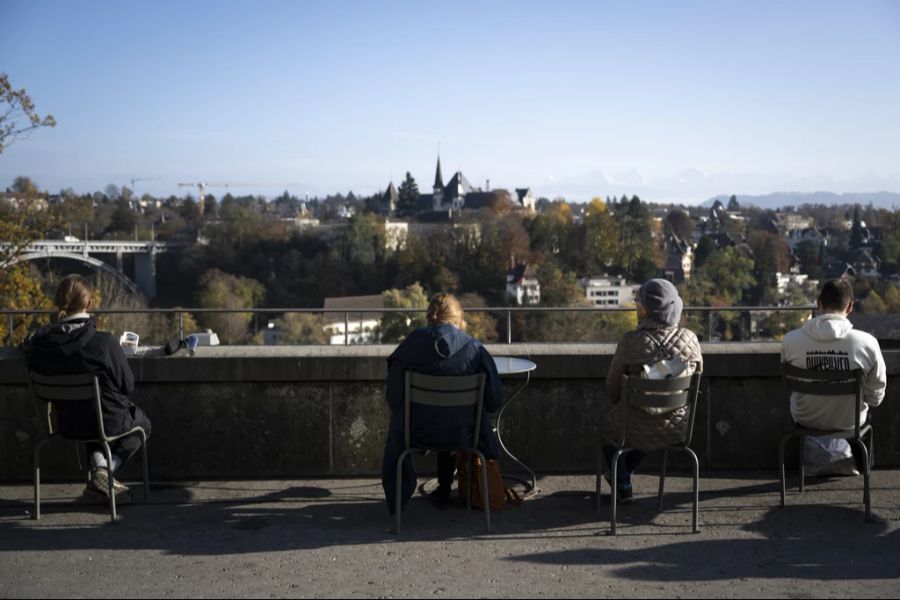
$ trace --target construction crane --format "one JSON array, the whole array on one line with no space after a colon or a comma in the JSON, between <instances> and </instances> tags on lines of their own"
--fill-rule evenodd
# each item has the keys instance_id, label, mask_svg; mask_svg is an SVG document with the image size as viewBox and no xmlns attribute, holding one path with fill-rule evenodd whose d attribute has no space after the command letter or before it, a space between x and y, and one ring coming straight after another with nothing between
<instances>
[{"instance_id":1,"label":"construction crane","mask_svg":"<svg viewBox=\"0 0 900 600\"><path fill-rule=\"evenodd\" d=\"M130 179L131 185L131 189L132 195L136 197L136 193L135 184L142 181L153 181L162 179L158 177L146 178L137 178L133 177Z\"/></svg>"},{"instance_id":2,"label":"construction crane","mask_svg":"<svg viewBox=\"0 0 900 600\"><path fill-rule=\"evenodd\" d=\"M204 215L204 201L206 188L211 187L276 187L290 187L298 185L293 183L253 182L195 182L189 183L183 182L179 182L177 187L197 187L199 196L198 201L198 208L201 215Z\"/></svg>"}]
</instances>

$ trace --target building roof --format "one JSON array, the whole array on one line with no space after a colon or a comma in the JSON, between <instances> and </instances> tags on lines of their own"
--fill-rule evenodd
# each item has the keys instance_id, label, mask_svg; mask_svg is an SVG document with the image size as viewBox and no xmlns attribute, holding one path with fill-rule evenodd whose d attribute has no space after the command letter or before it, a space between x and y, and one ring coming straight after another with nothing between
<instances>
[{"instance_id":1,"label":"building roof","mask_svg":"<svg viewBox=\"0 0 900 600\"><path fill-rule=\"evenodd\" d=\"M467 195L473 192L479 192L482 190L471 185L471 184L460 171L457 171L449 182L445 188L445 191L450 191L454 193L460 186L462 190L462 193Z\"/></svg>"},{"instance_id":2,"label":"building roof","mask_svg":"<svg viewBox=\"0 0 900 600\"><path fill-rule=\"evenodd\" d=\"M526 275L527 269L527 263L518 263L507 271L507 278L509 283L520 284Z\"/></svg>"},{"instance_id":3,"label":"building roof","mask_svg":"<svg viewBox=\"0 0 900 600\"><path fill-rule=\"evenodd\" d=\"M324 319L326 323L336 323L344 321L344 311L350 311L349 318L352 320L357 320L363 319L370 320L375 319L380 320L383 316L382 312L373 313L365 312L367 313L353 312L353 308L358 311L361 309L380 309L384 308L384 299L382 295L374 295L326 298L324 302L324 308L326 311L324 314ZM339 311L337 312L326 312L328 311Z\"/></svg>"},{"instance_id":4,"label":"building roof","mask_svg":"<svg viewBox=\"0 0 900 600\"><path fill-rule=\"evenodd\" d=\"M866 332L872 335L881 342L882 348L886 347L897 348L900 344L900 314L865 314L856 312L852 312L848 317L855 329Z\"/></svg>"},{"instance_id":5,"label":"building roof","mask_svg":"<svg viewBox=\"0 0 900 600\"><path fill-rule=\"evenodd\" d=\"M399 199L399 194L397 189L391 180L383 196L383 201L392 205L396 205Z\"/></svg>"},{"instance_id":6,"label":"building roof","mask_svg":"<svg viewBox=\"0 0 900 600\"><path fill-rule=\"evenodd\" d=\"M443 183L440 159L438 155L437 162L436 173L435 177L434 188L444 188Z\"/></svg>"},{"instance_id":7,"label":"building roof","mask_svg":"<svg viewBox=\"0 0 900 600\"><path fill-rule=\"evenodd\" d=\"M524 200L531 192L530 188L516 188L515 190L517 195L517 199L520 204L524 205Z\"/></svg>"}]
</instances>

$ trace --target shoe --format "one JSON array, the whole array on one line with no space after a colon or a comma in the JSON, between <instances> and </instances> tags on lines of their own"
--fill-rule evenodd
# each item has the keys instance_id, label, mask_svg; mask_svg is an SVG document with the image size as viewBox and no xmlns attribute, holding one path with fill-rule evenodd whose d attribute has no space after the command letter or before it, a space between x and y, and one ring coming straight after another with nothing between
<instances>
[{"instance_id":1,"label":"shoe","mask_svg":"<svg viewBox=\"0 0 900 600\"><path fill-rule=\"evenodd\" d=\"M88 488L91 488L93 492L97 492L108 498L109 494L109 473L107 468L103 467L99 467L93 470L91 480L88 485ZM121 495L130 493L130 489L125 485L113 478L113 493L118 497Z\"/></svg>"},{"instance_id":2,"label":"shoe","mask_svg":"<svg viewBox=\"0 0 900 600\"><path fill-rule=\"evenodd\" d=\"M449 487L440 486L431 492L430 497L433 504L440 510L446 510L450 508L451 504L450 498L451 494L451 491Z\"/></svg>"},{"instance_id":3,"label":"shoe","mask_svg":"<svg viewBox=\"0 0 900 600\"><path fill-rule=\"evenodd\" d=\"M619 483L617 489L618 498L620 503L627 504L633 500L633 489L631 483ZM612 478L607 474L603 475L611 490L613 485Z\"/></svg>"},{"instance_id":4,"label":"shoe","mask_svg":"<svg viewBox=\"0 0 900 600\"><path fill-rule=\"evenodd\" d=\"M633 498L633 491L632 484L628 483L629 484L623 484L618 486L617 491L619 502L623 504L628 504L632 502Z\"/></svg>"}]
</instances>

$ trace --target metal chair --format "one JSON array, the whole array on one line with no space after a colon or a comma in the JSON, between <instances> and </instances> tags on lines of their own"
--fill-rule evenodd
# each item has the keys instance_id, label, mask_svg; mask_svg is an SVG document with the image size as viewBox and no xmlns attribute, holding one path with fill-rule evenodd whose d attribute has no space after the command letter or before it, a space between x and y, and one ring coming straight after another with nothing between
<instances>
[{"instance_id":1,"label":"metal chair","mask_svg":"<svg viewBox=\"0 0 900 600\"><path fill-rule=\"evenodd\" d=\"M617 488L618 486L617 467L619 459L629 452L636 450L647 451L638 447L628 447L627 427L629 407L670 409L689 408L688 429L684 440L680 443L660 449L663 453L659 484L657 510L661 512L669 451L678 451L687 453L693 459L693 504L692 531L698 534L699 500L699 462L695 453L688 447L692 439L701 374L697 372L690 377L683 377L660 380L643 379L637 376L623 375L621 400L623 413L621 434L618 440L602 437L618 448L610 465L612 485L611 501L610 534L616 535ZM599 452L596 485L597 512L601 513L601 484L605 463L602 447Z\"/></svg>"},{"instance_id":2,"label":"metal chair","mask_svg":"<svg viewBox=\"0 0 900 600\"><path fill-rule=\"evenodd\" d=\"M102 445L108 465L112 465L112 455L109 443L133 435L139 435L142 443L143 495L145 503L149 496L149 487L147 445L147 436L145 430L139 426L121 434L108 436L105 431L102 415L100 389L97 376L90 374L45 376L29 370L29 384L38 417L45 429L47 437L39 442L34 451L34 520L40 519L40 454L44 445L56 439L66 440L84 444L97 443ZM59 410L92 412L96 419L98 437L90 438L81 438L69 437L60 432L54 432L49 417L49 404L53 405ZM113 491L113 476L110 472L109 481L109 503L112 522L116 520L116 503Z\"/></svg>"},{"instance_id":3,"label":"metal chair","mask_svg":"<svg viewBox=\"0 0 900 600\"><path fill-rule=\"evenodd\" d=\"M406 457L413 452L444 451L464 451L468 453L468 479L467 509L471 509L472 481L472 457L477 456L481 462L481 482L482 504L484 508L486 533L491 531L487 481L487 465L484 455L478 449L480 426L482 417L485 380L485 374L466 376L432 376L406 371L404 406L404 449L397 461L395 488L395 532L399 534L401 527L401 500L402 464ZM457 448L435 447L420 443L411 438L411 424L416 418L415 411L418 406L436 407L446 409L448 422L467 425L470 421L473 425L471 443L466 447Z\"/></svg>"},{"instance_id":4,"label":"metal chair","mask_svg":"<svg viewBox=\"0 0 900 600\"><path fill-rule=\"evenodd\" d=\"M805 440L806 436L841 438L858 447L863 457L864 494L865 516L866 520L871 520L870 475L874 454L874 435L871 423L861 424L860 413L862 407L865 373L861 368L848 371L829 371L805 370L785 363L782 365L784 378L788 391L825 396L853 396L855 404L855 423L853 429L822 430L803 427L795 423L793 431L782 438L779 447L779 469L781 481L781 507L785 507L786 487L785 460L785 449L788 441L795 438L800 440L799 462L799 492L803 494L805 479ZM863 439L869 436L869 445L868 449Z\"/></svg>"}]
</instances>

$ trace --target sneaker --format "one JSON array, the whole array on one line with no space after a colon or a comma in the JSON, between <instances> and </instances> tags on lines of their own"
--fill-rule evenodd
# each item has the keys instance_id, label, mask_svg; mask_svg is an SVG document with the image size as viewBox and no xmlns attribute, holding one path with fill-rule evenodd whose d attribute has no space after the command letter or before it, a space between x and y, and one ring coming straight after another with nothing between
<instances>
[{"instance_id":1,"label":"sneaker","mask_svg":"<svg viewBox=\"0 0 900 600\"><path fill-rule=\"evenodd\" d=\"M109 473L106 467L97 467L92 473L92 477L88 487L94 492L98 492L108 498L109 492ZM130 489L119 481L113 478L113 492L117 497L123 494L129 493Z\"/></svg>"},{"instance_id":2,"label":"sneaker","mask_svg":"<svg viewBox=\"0 0 900 600\"><path fill-rule=\"evenodd\" d=\"M433 504L440 510L446 510L450 508L451 504L450 495L451 497L451 491L449 487L440 486L431 492L430 497Z\"/></svg>"}]
</instances>

